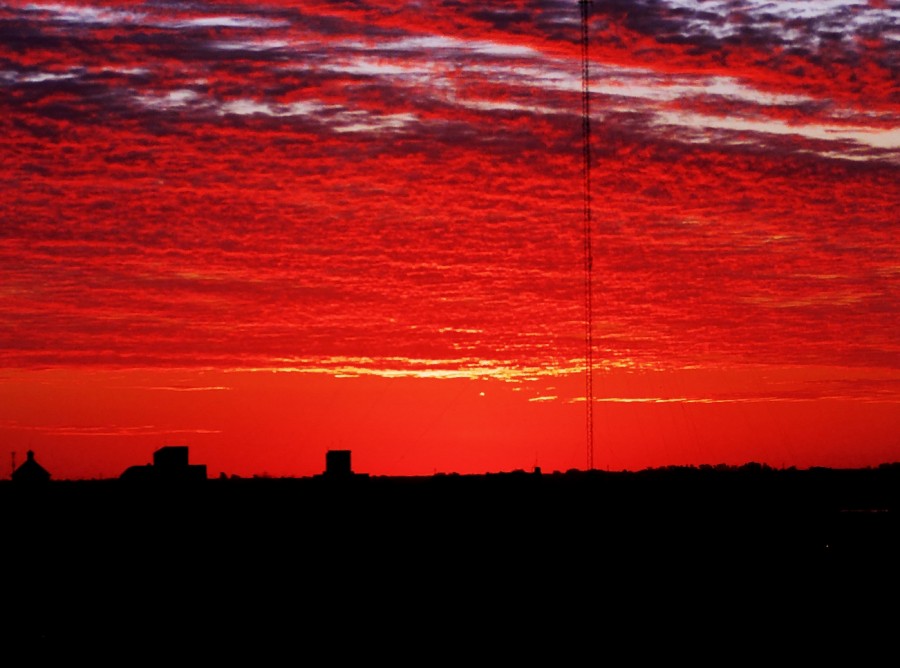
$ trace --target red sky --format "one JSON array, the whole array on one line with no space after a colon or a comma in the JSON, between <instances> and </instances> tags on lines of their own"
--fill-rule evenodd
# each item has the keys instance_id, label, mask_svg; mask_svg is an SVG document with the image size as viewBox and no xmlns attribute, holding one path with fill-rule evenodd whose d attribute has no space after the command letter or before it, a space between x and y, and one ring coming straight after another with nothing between
<instances>
[{"instance_id":1,"label":"red sky","mask_svg":"<svg viewBox=\"0 0 900 668\"><path fill-rule=\"evenodd\" d=\"M24 2L3 0L0 11L0 440L9 459L2 477L31 450L56 479L115 477L164 445L189 445L192 463L206 463L210 475L308 476L323 471L327 449L352 449L354 471L381 475L584 469L591 449L586 423L580 16L577 1L434 1ZM900 460L900 5L892 0L808 2L593 1L590 22L594 395L593 465L608 470L758 461L773 466L869 467Z\"/></svg>"}]
</instances>

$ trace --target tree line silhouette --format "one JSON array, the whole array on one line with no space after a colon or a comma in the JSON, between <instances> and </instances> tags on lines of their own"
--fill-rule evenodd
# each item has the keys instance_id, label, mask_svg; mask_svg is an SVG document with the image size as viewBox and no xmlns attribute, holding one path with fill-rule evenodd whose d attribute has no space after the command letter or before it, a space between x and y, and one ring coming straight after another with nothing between
<instances>
[{"instance_id":1,"label":"tree line silhouette","mask_svg":"<svg viewBox=\"0 0 900 668\"><path fill-rule=\"evenodd\" d=\"M625 616L637 615L643 604L671 605L673 601L714 600L720 611L738 614L750 605L766 605L769 615L808 605L807 614L832 610L823 593L859 596L879 590L898 562L900 543L897 521L900 463L864 469L777 469L761 464L662 467L631 472L519 470L478 475L444 474L416 477L373 476L352 471L349 451L330 451L322 474L303 478L206 477L205 468L187 462L187 451L175 448L156 453L153 463L108 480L66 481L45 476L0 482L6 542L7 600L18 636L61 643L103 629L142 643L151 638L220 640L235 633L329 639L337 632L383 640L401 626L404 634L468 635L458 625L485 628L500 614L506 624L582 624L574 609L601 603Z\"/></svg>"}]
</instances>

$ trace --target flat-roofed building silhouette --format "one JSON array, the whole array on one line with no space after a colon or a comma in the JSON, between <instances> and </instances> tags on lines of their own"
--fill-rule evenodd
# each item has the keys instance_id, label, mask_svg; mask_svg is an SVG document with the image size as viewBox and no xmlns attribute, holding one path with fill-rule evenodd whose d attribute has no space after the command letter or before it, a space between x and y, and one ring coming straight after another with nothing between
<instances>
[{"instance_id":1,"label":"flat-roofed building silhouette","mask_svg":"<svg viewBox=\"0 0 900 668\"><path fill-rule=\"evenodd\" d=\"M153 455L154 463L154 467L159 471L180 471L189 468L189 451L187 446L165 446L155 451Z\"/></svg>"},{"instance_id":2,"label":"flat-roofed building silhouette","mask_svg":"<svg viewBox=\"0 0 900 668\"><path fill-rule=\"evenodd\" d=\"M195 465L189 464L189 451L188 446L165 446L153 452L153 464L134 466L127 468L119 478L133 480L188 481L207 480L207 465Z\"/></svg>"},{"instance_id":3,"label":"flat-roofed building silhouette","mask_svg":"<svg viewBox=\"0 0 900 668\"><path fill-rule=\"evenodd\" d=\"M351 450L330 450L326 452L326 467L325 474L330 477L347 477L353 475L351 464Z\"/></svg>"}]
</instances>

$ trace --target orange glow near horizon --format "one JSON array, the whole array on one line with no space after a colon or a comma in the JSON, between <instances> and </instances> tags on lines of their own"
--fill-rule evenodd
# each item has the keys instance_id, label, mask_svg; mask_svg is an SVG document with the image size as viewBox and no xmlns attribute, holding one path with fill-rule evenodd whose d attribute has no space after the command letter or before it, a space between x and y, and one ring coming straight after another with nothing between
<instances>
[{"instance_id":1,"label":"orange glow near horizon","mask_svg":"<svg viewBox=\"0 0 900 668\"><path fill-rule=\"evenodd\" d=\"M374 376L339 377L322 373L125 370L92 372L56 370L17 372L3 379L0 436L21 462L30 448L55 477L86 479L118 477L129 465L151 463L153 451L164 445L190 445L192 462L206 464L210 475L301 477L322 473L327 449L351 449L355 471L372 475L430 475L436 473L485 473L540 468L546 472L585 468L585 441L581 376L560 379L552 385L484 379L385 378ZM806 375L798 382L780 369L759 368L721 372L687 371L653 372L614 371L599 374L597 386L605 392L596 402L595 462L598 469L629 470L669 465L740 464L755 461L778 467L863 467L895 460L893 442L900 426L896 397L841 394L848 370L821 369L815 383L832 391L809 388ZM880 374L859 369L858 384L881 383ZM859 447L862 434L870 447Z\"/></svg>"},{"instance_id":2,"label":"orange glow near horizon","mask_svg":"<svg viewBox=\"0 0 900 668\"><path fill-rule=\"evenodd\" d=\"M0 268L0 441L22 461L29 448L56 479L114 477L164 445L184 443L212 475L306 476L322 472L327 449L351 449L354 470L382 476L585 467L579 3L509 1L503 8L437 0L424 3L233 2L226 8L129 2L12 2L0 6ZM591 19L594 261L595 467L614 470L756 461L773 466L863 467L900 460L900 111L894 90L899 58L886 26L896 26L897 9L854 0L801 10L796 3L747 2L742 13L717 0L694 12L683 3L639 2L640 12L594 0Z\"/></svg>"}]
</instances>

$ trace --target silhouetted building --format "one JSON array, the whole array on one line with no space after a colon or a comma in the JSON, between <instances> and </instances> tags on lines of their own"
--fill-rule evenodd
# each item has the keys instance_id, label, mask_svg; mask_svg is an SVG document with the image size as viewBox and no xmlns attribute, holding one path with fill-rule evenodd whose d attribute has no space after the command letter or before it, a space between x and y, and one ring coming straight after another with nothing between
<instances>
[{"instance_id":1,"label":"silhouetted building","mask_svg":"<svg viewBox=\"0 0 900 668\"><path fill-rule=\"evenodd\" d=\"M189 451L187 446L166 446L154 452L154 466L157 471L180 471L189 468Z\"/></svg>"},{"instance_id":2,"label":"silhouetted building","mask_svg":"<svg viewBox=\"0 0 900 668\"><path fill-rule=\"evenodd\" d=\"M164 446L153 453L154 464L131 466L121 474L120 478L130 480L185 481L207 480L207 465L189 465L189 454L187 446Z\"/></svg>"},{"instance_id":3,"label":"silhouetted building","mask_svg":"<svg viewBox=\"0 0 900 668\"><path fill-rule=\"evenodd\" d=\"M326 469L325 474L330 477L345 477L353 475L351 467L351 450L331 450L326 452Z\"/></svg>"},{"instance_id":4,"label":"silhouetted building","mask_svg":"<svg viewBox=\"0 0 900 668\"><path fill-rule=\"evenodd\" d=\"M29 450L27 454L26 462L24 462L12 472L12 480L18 482L32 483L50 481L51 474L35 460L33 451Z\"/></svg>"}]
</instances>

